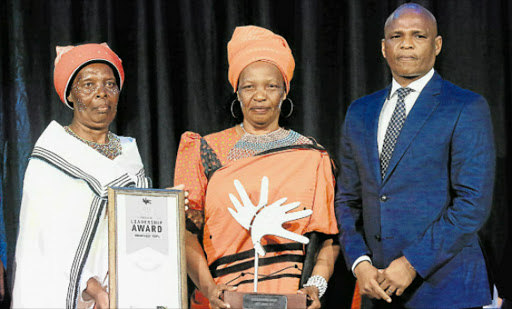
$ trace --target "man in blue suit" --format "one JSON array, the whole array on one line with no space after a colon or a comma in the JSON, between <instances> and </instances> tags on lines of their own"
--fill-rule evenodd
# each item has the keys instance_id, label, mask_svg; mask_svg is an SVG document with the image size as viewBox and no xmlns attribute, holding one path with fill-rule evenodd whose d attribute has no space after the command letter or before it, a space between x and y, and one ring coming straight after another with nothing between
<instances>
[{"instance_id":1,"label":"man in blue suit","mask_svg":"<svg viewBox=\"0 0 512 309\"><path fill-rule=\"evenodd\" d=\"M392 72L393 83L385 89L359 99L352 103L347 112L342 134L341 170L337 185L336 212L340 229L340 240L345 258L357 278L362 298L363 308L472 308L489 304L491 296L485 264L477 233L487 219L492 201L495 160L494 143L489 108L484 98L477 94L458 87L443 79L433 68L436 57L441 52L442 38L437 33L436 18L427 10L418 4L408 3L401 6L390 15L385 24L381 50Z\"/></svg>"}]
</instances>

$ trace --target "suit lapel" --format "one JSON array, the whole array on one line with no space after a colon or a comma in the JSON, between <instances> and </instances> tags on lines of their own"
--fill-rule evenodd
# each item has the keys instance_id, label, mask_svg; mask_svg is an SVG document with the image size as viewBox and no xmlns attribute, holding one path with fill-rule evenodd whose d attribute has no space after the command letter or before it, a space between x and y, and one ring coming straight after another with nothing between
<instances>
[{"instance_id":1,"label":"suit lapel","mask_svg":"<svg viewBox=\"0 0 512 309\"><path fill-rule=\"evenodd\" d=\"M393 172L394 169L410 145L413 140L437 106L440 103L437 97L440 93L442 84L442 80L437 71L432 78L427 84L421 93L407 117L394 149L386 174L386 176L383 181L384 182L388 179Z\"/></svg>"},{"instance_id":2,"label":"suit lapel","mask_svg":"<svg viewBox=\"0 0 512 309\"><path fill-rule=\"evenodd\" d=\"M386 99L389 94L391 87L391 85L376 95L373 101L369 101L366 108L365 123L366 132L365 137L365 144L367 148L368 162L374 176L379 184L381 180L380 163L377 140L378 128L379 119L382 108Z\"/></svg>"}]
</instances>

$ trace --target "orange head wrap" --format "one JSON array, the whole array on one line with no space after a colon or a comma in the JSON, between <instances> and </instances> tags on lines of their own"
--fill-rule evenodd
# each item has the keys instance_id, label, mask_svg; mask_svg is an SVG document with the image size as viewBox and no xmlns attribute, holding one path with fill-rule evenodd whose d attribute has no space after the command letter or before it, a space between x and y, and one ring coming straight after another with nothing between
<instances>
[{"instance_id":1,"label":"orange head wrap","mask_svg":"<svg viewBox=\"0 0 512 309\"><path fill-rule=\"evenodd\" d=\"M74 109L72 105L67 99L67 93L69 88L76 73L86 65L96 62L105 62L111 66L116 77L119 82L119 88L122 88L124 80L124 72L121 59L110 49L106 43L99 44L93 43L92 43L75 46L56 47L57 55L55 60L54 79L54 86L62 102L72 109Z\"/></svg>"},{"instance_id":2,"label":"orange head wrap","mask_svg":"<svg viewBox=\"0 0 512 309\"><path fill-rule=\"evenodd\" d=\"M236 28L231 39L227 44L229 69L228 78L236 93L239 77L244 68L250 64L257 61L265 61L274 64L281 72L286 85L286 92L289 92L291 78L292 80L295 64L294 59L290 47L284 38L266 29L255 26L245 26Z\"/></svg>"}]
</instances>

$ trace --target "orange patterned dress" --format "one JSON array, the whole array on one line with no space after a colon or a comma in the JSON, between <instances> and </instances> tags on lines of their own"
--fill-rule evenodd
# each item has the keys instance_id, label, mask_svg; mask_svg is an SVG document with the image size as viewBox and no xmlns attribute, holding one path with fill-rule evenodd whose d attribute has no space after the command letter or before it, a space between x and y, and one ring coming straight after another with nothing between
<instances>
[{"instance_id":1,"label":"orange patterned dress","mask_svg":"<svg viewBox=\"0 0 512 309\"><path fill-rule=\"evenodd\" d=\"M334 213L334 184L330 158L327 152L307 138L293 131L283 132L284 138L272 143L277 147L257 153L251 153L250 141L244 144L234 127L202 138L198 134L189 132L183 134L178 151L175 176L175 184L184 184L189 192L189 208L204 213L204 225L202 231L202 240L208 264L215 282L237 286L239 292L252 292L254 275L254 250L250 232L237 222L228 209L235 209L229 195L239 196L234 185L236 179L242 184L254 206L259 202L262 177L267 177L269 181L268 194L268 205L286 196L286 203L300 202L300 207L290 212L312 209L312 216L284 223L284 228L297 234L303 235L313 231L331 235L339 233ZM261 243L266 252L265 256L259 258L258 292L267 293L293 293L298 289L304 258L304 245L283 238L269 235L261 239ZM207 301L196 291L191 300L191 308L208 308Z\"/></svg>"}]
</instances>

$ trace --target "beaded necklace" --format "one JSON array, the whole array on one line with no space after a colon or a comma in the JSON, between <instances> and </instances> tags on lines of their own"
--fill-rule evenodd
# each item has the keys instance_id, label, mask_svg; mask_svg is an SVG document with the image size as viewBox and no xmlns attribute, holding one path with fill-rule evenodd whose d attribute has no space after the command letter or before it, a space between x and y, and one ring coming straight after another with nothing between
<instances>
[{"instance_id":1,"label":"beaded necklace","mask_svg":"<svg viewBox=\"0 0 512 309\"><path fill-rule=\"evenodd\" d=\"M240 126L244 133L242 137L245 141L250 142L256 144L263 144L280 140L284 138L288 135L290 131L285 129L281 127L271 132L259 135L248 133L245 129L243 123L241 123Z\"/></svg>"},{"instance_id":2,"label":"beaded necklace","mask_svg":"<svg viewBox=\"0 0 512 309\"><path fill-rule=\"evenodd\" d=\"M99 153L112 160L114 159L122 153L122 148L120 140L118 136L113 133L109 131L107 135L108 143L102 144L87 140L79 136L71 129L67 126L64 126L65 131L72 136L99 152Z\"/></svg>"},{"instance_id":3,"label":"beaded necklace","mask_svg":"<svg viewBox=\"0 0 512 309\"><path fill-rule=\"evenodd\" d=\"M244 127L242 122L240 126L244 132L244 134L237 142L228 154L227 159L231 161L253 156L258 153L268 150L281 147L298 144L306 144L311 143L309 139L292 130L287 130L280 127L276 130L262 135L249 134Z\"/></svg>"}]
</instances>

